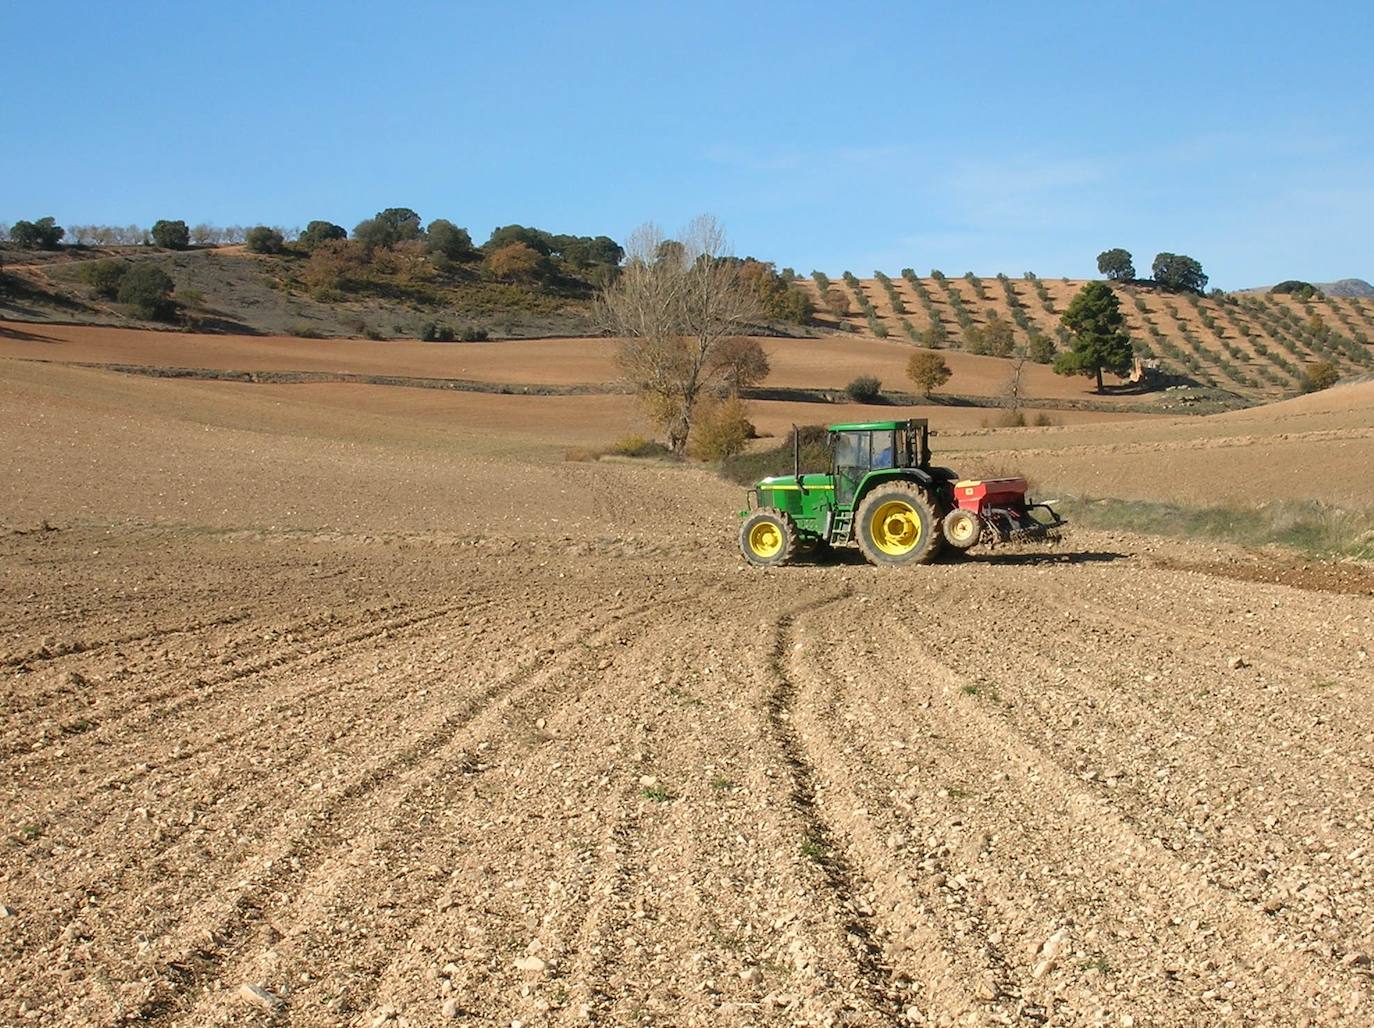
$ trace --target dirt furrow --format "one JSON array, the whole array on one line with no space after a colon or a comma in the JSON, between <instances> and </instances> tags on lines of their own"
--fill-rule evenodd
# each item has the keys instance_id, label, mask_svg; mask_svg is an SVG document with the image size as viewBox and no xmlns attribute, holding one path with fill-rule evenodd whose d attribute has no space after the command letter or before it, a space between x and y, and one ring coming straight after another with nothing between
<instances>
[{"instance_id":1,"label":"dirt furrow","mask_svg":"<svg viewBox=\"0 0 1374 1028\"><path fill-rule=\"evenodd\" d=\"M64 657L96 655L108 649L140 643L145 644L180 636L196 634L212 629L240 623L250 617L246 612L240 612L210 619L206 619L105 639L85 638L44 643L28 651L0 656L0 668L39 665L57 661Z\"/></svg>"},{"instance_id":2,"label":"dirt furrow","mask_svg":"<svg viewBox=\"0 0 1374 1028\"><path fill-rule=\"evenodd\" d=\"M773 734L791 776L789 801L806 827L805 851L814 861L845 920L839 927L852 944L856 976L864 983L872 1013L895 1020L906 1017L900 987L878 941L872 921L873 913L863 896L871 890L871 883L860 877L860 873L829 820L817 805L817 771L794 722L798 688L789 673L788 659L793 643L793 626L796 619L848 598L850 590L846 589L795 608L777 619L770 665L775 682L766 706Z\"/></svg>"},{"instance_id":3,"label":"dirt furrow","mask_svg":"<svg viewBox=\"0 0 1374 1028\"><path fill-rule=\"evenodd\" d=\"M1365 866L1345 858L1369 845L1374 826L1362 797L1369 789L1368 732L1349 733L1351 712L1337 709L1346 687L1318 691L1264 664L1262 670L1224 667L1224 650L1215 644L1159 648L1125 616L1100 603L1092 616L1058 608L1063 627L1083 626L1109 646L1117 658L1110 671L1061 664L1062 642L1044 631L1005 630L995 656L980 651L981 636L953 637L923 611L910 614L928 637L942 635L941 660L966 679L964 687L1001 712L1010 727L1133 823L1212 882L1288 925L1302 944L1311 943L1338 961L1374 927L1374 910L1357 898L1367 891ZM1285 755L1281 763L1265 766L1274 753Z\"/></svg>"},{"instance_id":4,"label":"dirt furrow","mask_svg":"<svg viewBox=\"0 0 1374 1028\"><path fill-rule=\"evenodd\" d=\"M187 676L178 673L123 671L117 676L132 682L127 699L115 697L101 709L89 710L30 744L22 731L9 744L0 744L0 759L14 752L23 753L27 771L42 774L83 757L84 747L122 745L143 748L142 736L151 726L164 724L198 706L230 699L218 690L250 681L262 688L273 683L267 672L315 672L344 660L350 648L449 616L455 611L466 613L467 609L448 606L381 620L361 629L325 631L310 639L293 636L292 649L251 655L247 662L224 672ZM251 701L251 696L240 687L233 690L232 703L240 706ZM45 750L60 747L52 768L44 766ZM128 785L136 777L102 784L109 786ZM150 681L170 677L168 685L153 685Z\"/></svg>"},{"instance_id":5,"label":"dirt furrow","mask_svg":"<svg viewBox=\"0 0 1374 1028\"><path fill-rule=\"evenodd\" d=\"M390 848L405 850L415 845L416 813L405 806L427 783L461 775L472 757L474 722L500 700L508 699L513 690L530 688L565 665L558 655L492 681L455 709L450 704L436 712L443 716L435 726L420 730L419 738L324 801L322 808L307 815L302 826L288 839L259 852L244 889L224 900L212 900L222 913L208 915L213 923L214 951L169 940L170 966L195 965L197 952L204 956L195 974L178 983L174 993L183 995L225 973L224 960L237 954L260 922L271 920L274 931L287 936L296 924L307 930L317 925L313 914L342 889L364 897L395 886L381 881L377 890L356 887L357 868L373 858L381 860ZM393 908L398 931L426 910L426 899L438 886L423 880L410 884L410 894ZM644 604L612 613L594 632L598 635L614 631L619 624L657 611L661 604ZM199 1015L184 1012L180 999L169 1002L165 995L153 999L149 1014L175 1020L189 1015L195 1024ZM349 1007L366 1008L376 981L365 976L347 989ZM559 651L572 650L594 637L581 628L555 646ZM430 816L443 807L433 789L422 800ZM356 959L366 964L367 946L365 942Z\"/></svg>"},{"instance_id":6,"label":"dirt furrow","mask_svg":"<svg viewBox=\"0 0 1374 1028\"><path fill-rule=\"evenodd\" d=\"M1280 990L1290 1001L1303 994L1320 1011L1340 1010L1341 983L1305 960L1276 949L1260 915L1235 905L1137 836L1049 760L1008 734L1003 726L958 690L965 679L932 660L917 640L896 649L892 665L845 645L838 634L817 644L817 656L833 676L848 677L848 707L867 710L868 717L841 723L828 733L826 780L841 783L835 809L885 812L899 854L905 850L906 834L887 797L904 795L902 781L921 780L932 793L967 795L954 768L991 770L997 782L946 826L929 820L924 842L973 835L978 842L963 851L959 873L944 877L966 895L990 894L981 923L999 926L998 935L1021 935L1016 950L1033 954L1061 929L1097 934L1097 922L1132 921L1148 910L1154 945L1165 945L1163 966L1177 973L1208 955L1232 978L1226 990L1206 988L1207 975L1198 975L1197 999L1185 996L1166 976L1119 951L1113 940L1095 939L1107 967L1118 961L1134 974L1144 973L1158 982L1144 999L1168 997L1178 1019L1180 1003L1194 1011L1181 1019L1197 1024L1234 1009L1265 1010ZM1021 991L1051 1012L1067 1001L1077 1017L1087 1017L1103 994L1084 985L1084 973L1054 976L1031 974L1033 958L1027 957ZM1082 915L1078 925L1030 924L1026 891L1038 887L1076 893L1074 901L1058 900ZM1090 899L1081 881L1067 881L1051 869L1057 861L1089 881L1130 882L1147 905L1132 918L1111 908L1118 901L1109 889ZM935 787L920 757L908 768L891 755L927 745L926 736L950 740L929 755L944 751L951 763L947 784ZM891 859L869 817L852 816L844 825L867 843L854 848L880 864ZM932 729L923 730L906 715L888 729L871 719L914 709L933 719ZM868 732L881 732L902 748L857 743ZM1185 924L1167 912L1180 906L1204 914ZM905 787L912 816L919 815L922 792ZM1215 934L1219 925L1244 925L1232 941ZM888 701L878 713L870 697L854 689L872 690ZM984 851L993 857L989 868L979 866ZM946 858L961 850L946 840Z\"/></svg>"},{"instance_id":7,"label":"dirt furrow","mask_svg":"<svg viewBox=\"0 0 1374 1028\"><path fill-rule=\"evenodd\" d=\"M92 887L97 895L107 897L121 896L121 903L128 904L130 899L121 895L127 888L118 884L122 876L130 876L131 884L146 874L148 868L163 862L173 867L196 870L195 881L209 885L214 881L205 874L208 869L197 858L197 851L208 837L204 825L215 831L217 822L229 828L226 840L271 836L270 825L276 816L249 787L253 781L273 785L270 766L257 766L258 757L252 757L252 765L243 759L244 748L236 752L232 750L217 757L218 763L240 763L251 774L234 776L238 779L220 777L220 801L206 797L201 784L194 778L182 779L159 771L155 782L145 789L152 800L145 809L150 816L156 810L156 822L144 820L143 824L156 824L155 838L162 840L160 855L149 856L136 850L124 850L129 859L119 868L104 868L98 871L91 871L91 854L99 851L98 839L93 839L88 847L83 847L80 841L54 846L44 845L43 850L54 855L56 860L40 858L41 863L34 865L45 878L69 878L73 873L86 876L92 882L74 894L82 897ZM310 771L311 765L319 763L309 746L303 752L306 758L303 764L291 765L292 754L288 751L273 755L282 763L273 764L300 781L300 795L312 796L307 787L312 775L326 782L331 778L331 752L339 753L342 745L367 745L368 725L350 727L351 738L330 731L329 738L336 740L320 750L317 743L314 749L326 760L319 771ZM394 763L389 759L379 767L374 766L363 778L354 780L337 793L323 794L297 838L307 835L321 820L330 816L331 808L352 803L366 796L368 790L388 777L387 767ZM228 855L235 860L247 860L250 866L260 865L264 859L271 866L276 845L269 846L264 853L255 854L240 844L233 844ZM118 807L124 814L116 818L114 810L100 816L100 825L112 827L129 823L128 807L138 800L128 793L109 793L110 797L125 796ZM269 731L258 719L259 729L251 735L247 753L260 752L261 744L271 738ZM168 814L179 808L202 810L209 819L178 819ZM167 794L167 786L179 788L182 782L196 789L182 801ZM181 837L189 834L191 824L197 825L189 847L183 854L174 848ZM368 703L374 702L378 693L385 695L387 691L364 688L358 694ZM156 897L164 888L155 884L145 902L156 907L164 902ZM92 942L103 947L111 941L108 929L97 933ZM413 684L401 681L393 695L403 699L408 694ZM59 920L45 929L48 947L59 943L50 935L61 925ZM438 729L441 733L465 715L455 712ZM80 945L85 929L72 928L72 940ZM41 953L44 947L43 938L35 937L32 941L37 952ZM339 715L348 716L346 709L331 712L335 724ZM168 964L177 965L188 960L174 956ZM70 920L70 928L82 919L69 916L60 920ZM330 719L320 723L323 731L329 732ZM525 673L538 664L538 660L527 662ZM232 797L233 805L226 809L221 801ZM499 692L503 678L497 678L493 687ZM585 631L579 624L570 639ZM120 847L110 846L110 853L121 853ZM277 864L277 878L283 874L282 865ZM70 835L70 825L64 825L64 835ZM366 651L359 653L356 659L366 659ZM231 875L236 872L225 871L215 877ZM130 911L137 910L141 903L135 902ZM215 862L223 858L215 855L209 858ZM133 817L133 825L140 825L138 818ZM235 919L231 911L227 918L231 922ZM182 947L192 953L196 947Z\"/></svg>"}]
</instances>

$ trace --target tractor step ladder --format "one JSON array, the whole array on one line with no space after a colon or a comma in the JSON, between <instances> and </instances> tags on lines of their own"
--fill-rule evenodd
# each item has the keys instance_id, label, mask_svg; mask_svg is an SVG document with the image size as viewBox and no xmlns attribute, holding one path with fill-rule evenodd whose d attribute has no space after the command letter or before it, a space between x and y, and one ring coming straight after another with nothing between
<instances>
[{"instance_id":1,"label":"tractor step ladder","mask_svg":"<svg viewBox=\"0 0 1374 1028\"><path fill-rule=\"evenodd\" d=\"M831 528L831 543L836 544L846 544L851 541L853 517L854 513L852 509L835 511L834 518Z\"/></svg>"}]
</instances>

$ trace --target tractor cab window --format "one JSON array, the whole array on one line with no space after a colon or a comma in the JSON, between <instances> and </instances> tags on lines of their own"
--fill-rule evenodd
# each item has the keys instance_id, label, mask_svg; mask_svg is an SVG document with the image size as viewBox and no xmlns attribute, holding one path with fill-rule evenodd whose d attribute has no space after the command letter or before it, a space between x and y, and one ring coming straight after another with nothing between
<instances>
[{"instance_id":1,"label":"tractor cab window","mask_svg":"<svg viewBox=\"0 0 1374 1028\"><path fill-rule=\"evenodd\" d=\"M847 504L852 502L859 484L871 469L897 466L897 460L895 432L889 431L855 431L836 433L834 447L834 461L836 480L836 498L838 502Z\"/></svg>"},{"instance_id":2,"label":"tractor cab window","mask_svg":"<svg viewBox=\"0 0 1374 1028\"><path fill-rule=\"evenodd\" d=\"M860 432L845 432L837 434L835 442L835 464L837 468L868 468L868 434Z\"/></svg>"},{"instance_id":3,"label":"tractor cab window","mask_svg":"<svg viewBox=\"0 0 1374 1028\"><path fill-rule=\"evenodd\" d=\"M886 468L898 466L895 433L891 431L876 431L871 434L871 468Z\"/></svg>"}]
</instances>

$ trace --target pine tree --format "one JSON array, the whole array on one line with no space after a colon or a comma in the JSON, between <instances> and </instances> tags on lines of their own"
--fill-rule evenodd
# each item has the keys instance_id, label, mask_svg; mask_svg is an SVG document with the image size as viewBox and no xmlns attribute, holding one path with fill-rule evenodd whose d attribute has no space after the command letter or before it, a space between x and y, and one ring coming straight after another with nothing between
<instances>
[{"instance_id":1,"label":"pine tree","mask_svg":"<svg viewBox=\"0 0 1374 1028\"><path fill-rule=\"evenodd\" d=\"M1125 320L1120 310L1120 303L1113 290L1105 282L1090 282L1079 291L1062 317L1062 323L1071 335L1070 349L1054 359L1054 370L1057 374L1095 376L1097 393L1104 390L1102 374L1104 370L1120 375L1127 375L1132 367L1133 353L1129 337L1124 330Z\"/></svg>"}]
</instances>

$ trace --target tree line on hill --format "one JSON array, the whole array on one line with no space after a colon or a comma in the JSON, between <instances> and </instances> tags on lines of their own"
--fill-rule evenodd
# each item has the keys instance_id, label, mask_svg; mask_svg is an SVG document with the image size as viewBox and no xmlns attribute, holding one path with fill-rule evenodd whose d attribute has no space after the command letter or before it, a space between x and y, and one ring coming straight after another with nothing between
<instances>
[{"instance_id":1,"label":"tree line on hill","mask_svg":"<svg viewBox=\"0 0 1374 1028\"><path fill-rule=\"evenodd\" d=\"M1128 283L1151 284L1172 292L1192 292L1201 295L1206 288L1208 277L1197 260L1189 256L1163 252L1156 255L1151 268L1152 280L1137 279L1131 252L1121 248L1111 248L1099 254L1097 260L1098 271L1110 281Z\"/></svg>"},{"instance_id":2,"label":"tree line on hill","mask_svg":"<svg viewBox=\"0 0 1374 1028\"><path fill-rule=\"evenodd\" d=\"M358 294L403 295L441 304L446 298L439 287L483 281L526 289L587 296L612 284L621 273L625 250L611 237L562 234L516 224L497 227L483 244L476 245L467 229L441 217L427 223L411 208L391 207L359 223L351 230L327 220L311 220L303 230L262 225L221 229L205 224L192 227L182 219L160 219L148 230L138 226L59 226L51 216L0 227L0 237L26 248L55 250L64 245L140 245L175 251L199 247L241 243L252 253L300 258L296 283L322 302L341 301ZM81 274L97 295L126 304L141 317L167 320L177 314L169 275L161 268L130 277L133 264L116 257L84 265ZM761 321L808 323L813 313L808 297L794 285L790 269L780 274L771 262L721 255L759 302ZM682 251L682 242L664 239L665 252Z\"/></svg>"}]
</instances>

